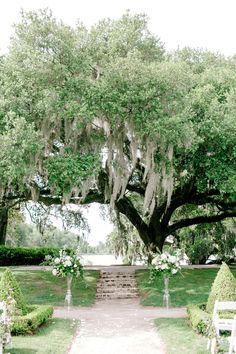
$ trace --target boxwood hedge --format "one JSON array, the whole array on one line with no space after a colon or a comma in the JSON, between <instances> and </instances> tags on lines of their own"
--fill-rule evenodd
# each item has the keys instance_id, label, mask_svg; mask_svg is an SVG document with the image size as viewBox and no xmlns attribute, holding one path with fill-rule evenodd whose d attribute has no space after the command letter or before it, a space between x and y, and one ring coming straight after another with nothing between
<instances>
[{"instance_id":1,"label":"boxwood hedge","mask_svg":"<svg viewBox=\"0 0 236 354\"><path fill-rule=\"evenodd\" d=\"M189 320L193 329L199 333L207 336L208 334L209 326L211 322L212 315L211 315L205 311L205 308L206 304L191 304L187 306L187 312Z\"/></svg>"},{"instance_id":2,"label":"boxwood hedge","mask_svg":"<svg viewBox=\"0 0 236 354\"><path fill-rule=\"evenodd\" d=\"M46 255L50 255L54 256L58 254L59 250L60 249L54 248L32 248L14 247L0 246L0 266L6 266L29 265L37 265L41 264L44 260Z\"/></svg>"},{"instance_id":3,"label":"boxwood hedge","mask_svg":"<svg viewBox=\"0 0 236 354\"><path fill-rule=\"evenodd\" d=\"M13 335L17 335L32 334L38 327L44 323L52 316L53 312L53 307L48 305L37 305L33 306L28 306L28 312L26 315L22 316L17 316L13 317L13 322L11 332Z\"/></svg>"}]
</instances>

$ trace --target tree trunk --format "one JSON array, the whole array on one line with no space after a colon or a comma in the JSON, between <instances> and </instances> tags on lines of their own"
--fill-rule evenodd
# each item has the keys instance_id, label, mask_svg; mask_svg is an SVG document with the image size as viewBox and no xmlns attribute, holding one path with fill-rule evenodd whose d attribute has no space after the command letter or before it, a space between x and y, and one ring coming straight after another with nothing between
<instances>
[{"instance_id":1,"label":"tree trunk","mask_svg":"<svg viewBox=\"0 0 236 354\"><path fill-rule=\"evenodd\" d=\"M8 220L8 210L10 210L6 207L1 207L0 210L0 245L5 245L6 239L7 226Z\"/></svg>"},{"instance_id":2,"label":"tree trunk","mask_svg":"<svg viewBox=\"0 0 236 354\"><path fill-rule=\"evenodd\" d=\"M141 239L149 250L155 252L157 251L157 247L161 252L164 244L165 239L168 235L164 233L161 227L160 221L156 217L155 222L151 222L148 225L141 217L130 200L124 196L123 198L116 202L116 207L118 211L125 215L137 230Z\"/></svg>"}]
</instances>

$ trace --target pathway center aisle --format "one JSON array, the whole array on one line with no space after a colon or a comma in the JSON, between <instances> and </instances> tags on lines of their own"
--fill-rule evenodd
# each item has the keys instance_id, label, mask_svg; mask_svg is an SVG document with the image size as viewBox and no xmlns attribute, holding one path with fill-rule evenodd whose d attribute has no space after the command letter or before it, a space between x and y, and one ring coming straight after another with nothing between
<instances>
[{"instance_id":1,"label":"pathway center aisle","mask_svg":"<svg viewBox=\"0 0 236 354\"><path fill-rule=\"evenodd\" d=\"M164 354L165 352L164 347L156 330L153 325L153 321L146 317L145 318L142 310L140 313L140 308L137 300L131 299L123 300L116 300L102 301L98 302L94 309L94 313L88 314L82 319L81 327L77 337L69 353L72 354L101 354L126 354L124 353L145 354L157 353Z\"/></svg>"},{"instance_id":2,"label":"pathway center aisle","mask_svg":"<svg viewBox=\"0 0 236 354\"><path fill-rule=\"evenodd\" d=\"M68 312L62 309L55 309L54 317L66 317L79 318L81 321L81 326L68 354L155 354L166 354L165 347L154 325L154 319L158 317L181 317L185 316L185 309L170 309L167 313L165 309L149 307L142 307L139 303L138 299L116 299L112 300L105 300L97 301L95 306L91 308L85 308L75 309Z\"/></svg>"}]
</instances>

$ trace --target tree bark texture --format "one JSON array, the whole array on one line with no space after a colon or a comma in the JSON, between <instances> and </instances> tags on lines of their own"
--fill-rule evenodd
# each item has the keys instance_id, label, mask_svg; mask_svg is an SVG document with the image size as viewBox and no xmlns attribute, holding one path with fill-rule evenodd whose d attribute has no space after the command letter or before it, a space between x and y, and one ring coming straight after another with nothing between
<instances>
[{"instance_id":1,"label":"tree bark texture","mask_svg":"<svg viewBox=\"0 0 236 354\"><path fill-rule=\"evenodd\" d=\"M5 245L6 239L7 226L8 220L8 210L10 210L6 207L1 207L0 210L0 245Z\"/></svg>"}]
</instances>

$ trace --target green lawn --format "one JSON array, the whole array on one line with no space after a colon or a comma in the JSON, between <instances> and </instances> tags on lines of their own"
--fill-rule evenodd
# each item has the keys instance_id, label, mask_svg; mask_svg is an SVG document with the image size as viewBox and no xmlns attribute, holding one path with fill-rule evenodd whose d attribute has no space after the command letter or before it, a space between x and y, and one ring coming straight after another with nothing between
<instances>
[{"instance_id":1,"label":"green lawn","mask_svg":"<svg viewBox=\"0 0 236 354\"><path fill-rule=\"evenodd\" d=\"M69 349L78 327L78 321L71 320L67 319L52 319L47 322L47 325L40 328L36 334L27 336L21 336L13 337L13 343L12 348L7 350L8 353L15 354L65 354Z\"/></svg>"},{"instance_id":2,"label":"green lawn","mask_svg":"<svg viewBox=\"0 0 236 354\"><path fill-rule=\"evenodd\" d=\"M209 351L206 350L207 344L207 339L197 334L189 327L186 319L182 318L172 319L174 318L161 318L154 321L156 325L159 333L162 339L166 346L168 354L209 354Z\"/></svg>"},{"instance_id":3,"label":"green lawn","mask_svg":"<svg viewBox=\"0 0 236 354\"><path fill-rule=\"evenodd\" d=\"M51 271L35 270L14 270L13 272L20 286L27 303L30 304L49 304L55 306L63 306L66 292L66 278L58 278L52 275ZM73 281L72 288L73 306L90 306L95 302L96 288L97 280L99 276L99 272L92 270L86 270L84 273L84 279L76 278ZM1 268L1 272L5 269Z\"/></svg>"},{"instance_id":4,"label":"green lawn","mask_svg":"<svg viewBox=\"0 0 236 354\"><path fill-rule=\"evenodd\" d=\"M206 302L212 284L219 269L209 268L206 269L182 269L181 274L180 273L172 277L169 285L170 289L171 305L175 307L182 306L192 303L199 303ZM136 274L139 291L141 298L141 304L148 306L162 306L163 302L163 279L160 277L156 283L157 284L150 284L149 279L149 270L139 270ZM232 271L236 277L236 270L235 267Z\"/></svg>"}]
</instances>

